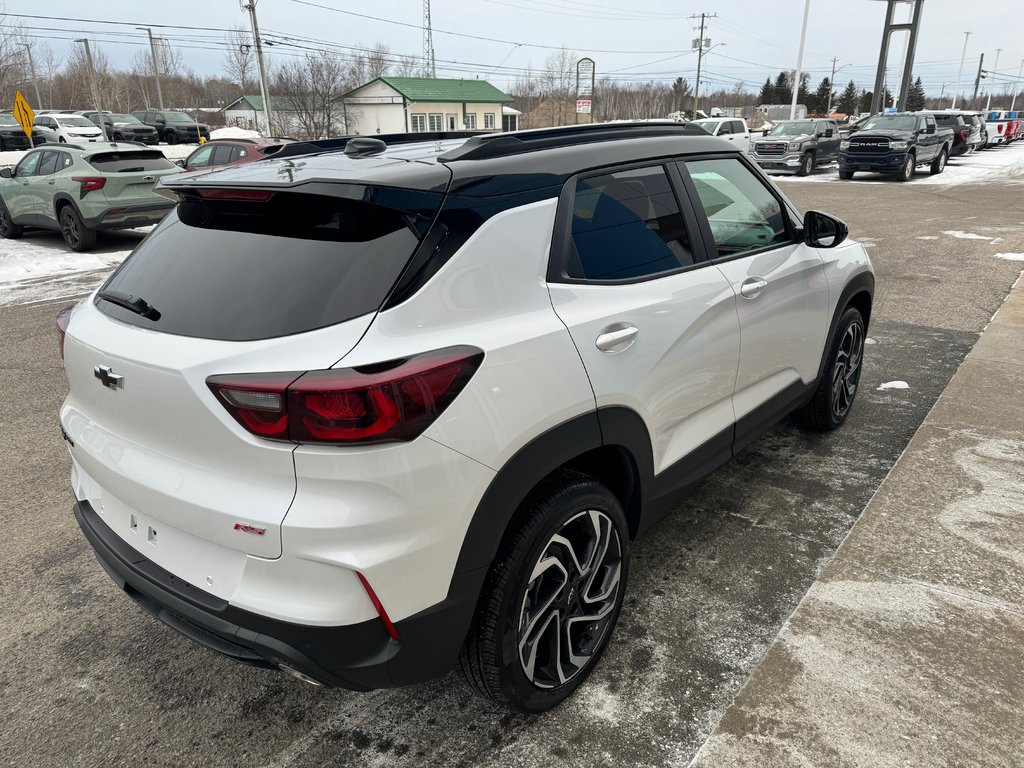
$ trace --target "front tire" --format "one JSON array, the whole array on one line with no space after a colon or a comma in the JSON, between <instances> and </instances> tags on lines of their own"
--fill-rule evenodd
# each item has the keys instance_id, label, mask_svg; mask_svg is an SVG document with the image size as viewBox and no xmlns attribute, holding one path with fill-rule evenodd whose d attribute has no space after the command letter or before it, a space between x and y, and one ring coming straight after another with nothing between
<instances>
[{"instance_id":1,"label":"front tire","mask_svg":"<svg viewBox=\"0 0 1024 768\"><path fill-rule=\"evenodd\" d=\"M174 145L178 143L178 137L175 131L168 131L165 135L165 140L168 145Z\"/></svg>"},{"instance_id":2,"label":"front tire","mask_svg":"<svg viewBox=\"0 0 1024 768\"><path fill-rule=\"evenodd\" d=\"M797 172L797 176L806 177L814 170L815 164L814 154L811 152L806 152L802 158Z\"/></svg>"},{"instance_id":3,"label":"front tire","mask_svg":"<svg viewBox=\"0 0 1024 768\"><path fill-rule=\"evenodd\" d=\"M629 560L629 536L625 517L618 499L602 484L582 473L563 470L552 475L521 504L515 529L509 531L497 554L460 657L460 666L468 681L483 695L520 713L535 714L552 709L574 692L586 679L607 646L622 606Z\"/></svg>"},{"instance_id":4,"label":"front tire","mask_svg":"<svg viewBox=\"0 0 1024 768\"><path fill-rule=\"evenodd\" d=\"M66 139L62 136L59 136L58 141L58 143L67 143Z\"/></svg>"},{"instance_id":5,"label":"front tire","mask_svg":"<svg viewBox=\"0 0 1024 768\"><path fill-rule=\"evenodd\" d=\"M840 169L838 173L841 180L849 180L853 179L854 175L854 171L848 170L844 170Z\"/></svg>"},{"instance_id":6,"label":"front tire","mask_svg":"<svg viewBox=\"0 0 1024 768\"><path fill-rule=\"evenodd\" d=\"M17 239L21 237L23 233L23 228L15 224L5 203L0 199L0 237L7 239ZM0 142L1 147L3 142Z\"/></svg>"},{"instance_id":7,"label":"front tire","mask_svg":"<svg viewBox=\"0 0 1024 768\"><path fill-rule=\"evenodd\" d=\"M858 390L863 366L863 354L865 334L865 327L862 315L856 308L848 307L841 317L834 336L824 371L812 400L793 415L804 428L815 431L831 431L841 426L848 417Z\"/></svg>"},{"instance_id":8,"label":"front tire","mask_svg":"<svg viewBox=\"0 0 1024 768\"><path fill-rule=\"evenodd\" d=\"M915 166L915 156L912 154L908 154L906 159L899 171L897 177L898 181L903 182L907 182L911 180L914 174Z\"/></svg>"},{"instance_id":9,"label":"front tire","mask_svg":"<svg viewBox=\"0 0 1024 768\"><path fill-rule=\"evenodd\" d=\"M68 246L76 252L84 252L92 249L96 242L96 232L87 227L76 210L71 204L67 204L60 210L59 219L62 234Z\"/></svg>"},{"instance_id":10,"label":"front tire","mask_svg":"<svg viewBox=\"0 0 1024 768\"><path fill-rule=\"evenodd\" d=\"M946 149L944 148L931 164L930 167L930 171L931 175L937 175L942 173L946 165L948 158Z\"/></svg>"}]
</instances>

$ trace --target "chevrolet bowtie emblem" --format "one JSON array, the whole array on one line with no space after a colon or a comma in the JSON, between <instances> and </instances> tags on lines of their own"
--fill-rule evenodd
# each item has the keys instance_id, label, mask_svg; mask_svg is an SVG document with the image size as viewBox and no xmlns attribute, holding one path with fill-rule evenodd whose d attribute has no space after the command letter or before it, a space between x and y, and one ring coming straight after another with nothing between
<instances>
[{"instance_id":1,"label":"chevrolet bowtie emblem","mask_svg":"<svg viewBox=\"0 0 1024 768\"><path fill-rule=\"evenodd\" d=\"M106 387L111 389L124 388L124 376L114 373L110 367L105 365L96 365L94 368L94 376Z\"/></svg>"}]
</instances>

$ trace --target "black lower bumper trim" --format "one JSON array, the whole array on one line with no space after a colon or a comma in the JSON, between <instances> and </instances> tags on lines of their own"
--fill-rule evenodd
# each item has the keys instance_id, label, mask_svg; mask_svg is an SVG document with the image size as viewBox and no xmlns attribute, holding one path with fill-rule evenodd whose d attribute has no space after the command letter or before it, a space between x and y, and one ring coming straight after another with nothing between
<instances>
[{"instance_id":1,"label":"black lower bumper trim","mask_svg":"<svg viewBox=\"0 0 1024 768\"><path fill-rule=\"evenodd\" d=\"M119 586L151 615L203 646L241 662L261 666L285 664L326 685L354 690L365 690L411 684L444 674L454 665L474 609L484 573L475 571L455 578L448 599L396 624L400 641L391 639L378 619L351 625L332 627L298 625L242 610L193 586L156 565L116 535L86 501L75 504L74 514L101 565Z\"/></svg>"}]
</instances>

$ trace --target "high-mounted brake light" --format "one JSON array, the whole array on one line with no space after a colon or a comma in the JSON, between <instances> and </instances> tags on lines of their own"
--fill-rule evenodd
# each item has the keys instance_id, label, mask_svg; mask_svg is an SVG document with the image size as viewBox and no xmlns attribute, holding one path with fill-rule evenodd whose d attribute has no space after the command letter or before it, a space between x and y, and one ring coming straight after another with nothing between
<instances>
[{"instance_id":1,"label":"high-mounted brake light","mask_svg":"<svg viewBox=\"0 0 1024 768\"><path fill-rule=\"evenodd\" d=\"M105 186L106 181L105 177L78 176L73 176L72 180L80 183L82 196L89 192L101 189Z\"/></svg>"},{"instance_id":2,"label":"high-mounted brake light","mask_svg":"<svg viewBox=\"0 0 1024 768\"><path fill-rule=\"evenodd\" d=\"M62 361L64 358L64 345L66 333L70 318L70 315L75 305L68 305L60 310L56 317L56 326L58 334L58 343L59 351Z\"/></svg>"},{"instance_id":3,"label":"high-mounted brake light","mask_svg":"<svg viewBox=\"0 0 1024 768\"><path fill-rule=\"evenodd\" d=\"M253 189L211 188L202 188L194 190L198 195L205 199L218 200L230 200L239 201L262 202L268 201L272 196L273 192L266 190Z\"/></svg>"},{"instance_id":4,"label":"high-mounted brake light","mask_svg":"<svg viewBox=\"0 0 1024 768\"><path fill-rule=\"evenodd\" d=\"M412 440L426 430L451 403L474 374L483 358L483 352L477 348L461 346L431 352L406 359L348 369L215 376L207 379L208 386L239 424L252 433L263 438L301 443L340 444L362 444Z\"/></svg>"}]
</instances>

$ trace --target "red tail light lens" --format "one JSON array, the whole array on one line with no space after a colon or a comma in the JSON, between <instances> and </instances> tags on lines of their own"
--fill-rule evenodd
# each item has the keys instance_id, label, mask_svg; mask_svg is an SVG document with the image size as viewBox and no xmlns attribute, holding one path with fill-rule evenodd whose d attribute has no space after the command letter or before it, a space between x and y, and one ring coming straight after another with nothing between
<instances>
[{"instance_id":1,"label":"red tail light lens","mask_svg":"<svg viewBox=\"0 0 1024 768\"><path fill-rule=\"evenodd\" d=\"M470 347L455 347L377 365L349 369L210 377L206 383L235 419L250 432L264 438L302 443L359 444L411 440L420 435L451 403L474 374L483 358L483 351Z\"/></svg>"},{"instance_id":2,"label":"red tail light lens","mask_svg":"<svg viewBox=\"0 0 1024 768\"><path fill-rule=\"evenodd\" d=\"M80 183L82 196L83 195L91 191L95 191L101 189L105 186L106 179L102 177L74 176L72 180Z\"/></svg>"},{"instance_id":3,"label":"red tail light lens","mask_svg":"<svg viewBox=\"0 0 1024 768\"><path fill-rule=\"evenodd\" d=\"M259 202L265 202L271 199L273 192L266 190L238 188L234 189L230 188L201 188L195 190L203 199L225 200Z\"/></svg>"},{"instance_id":4,"label":"red tail light lens","mask_svg":"<svg viewBox=\"0 0 1024 768\"><path fill-rule=\"evenodd\" d=\"M69 305L60 310L56 317L56 326L58 334L58 344L60 356L63 361L64 358L64 345L66 332L69 322L71 313L75 305Z\"/></svg>"}]
</instances>

